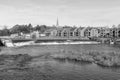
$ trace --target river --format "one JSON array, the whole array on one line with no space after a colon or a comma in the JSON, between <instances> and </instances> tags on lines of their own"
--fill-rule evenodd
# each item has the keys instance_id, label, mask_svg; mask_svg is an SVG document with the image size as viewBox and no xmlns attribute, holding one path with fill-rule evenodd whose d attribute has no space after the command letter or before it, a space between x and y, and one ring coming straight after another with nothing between
<instances>
[{"instance_id":1,"label":"river","mask_svg":"<svg viewBox=\"0 0 120 80\"><path fill-rule=\"evenodd\" d=\"M40 59L38 60L34 60L30 65L35 67L35 68L31 70L33 71L29 71L23 74L23 75L19 73L22 73L20 72L16 73L18 74L11 75L11 73L3 74L4 73L0 72L0 79L4 78L6 80L13 80L13 79L17 80L120 80L120 68L111 68L101 67L93 63L94 64L82 63L70 62L58 61L51 59ZM92 51L105 52L115 52L119 53L120 51L120 46L114 45L106 45L102 44L92 45L93 44L87 45L89 44L85 45L78 44L80 45L74 44L76 45L41 45L31 46L19 47L13 48L1 47L1 54L27 54L25 53L36 56L37 55L49 53L67 52L72 52L79 53ZM9 77L9 79L2 76L4 75ZM19 79L15 79L15 76L17 76L18 78ZM44 77L41 77L41 75L42 73ZM20 78L20 76L23 77L24 76L24 79L22 78ZM18 76L19 75L19 77Z\"/></svg>"}]
</instances>

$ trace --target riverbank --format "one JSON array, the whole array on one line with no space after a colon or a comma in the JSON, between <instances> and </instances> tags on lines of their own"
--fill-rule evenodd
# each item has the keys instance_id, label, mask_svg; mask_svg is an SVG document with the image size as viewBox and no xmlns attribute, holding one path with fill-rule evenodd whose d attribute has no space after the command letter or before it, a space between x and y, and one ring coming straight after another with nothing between
<instances>
[{"instance_id":1,"label":"riverbank","mask_svg":"<svg viewBox=\"0 0 120 80\"><path fill-rule=\"evenodd\" d=\"M84 52L86 51L76 51L76 46L77 46L78 50L80 47L78 48L78 45L71 45L70 46L66 45L62 46L58 45L60 46L34 46L15 48L8 48L4 50L8 51L3 53L1 50L0 61L0 79L9 80L16 80L17 77L17 80L51 80L79 80L79 79L83 80L87 80L91 79L96 80L100 80L102 75L103 80L111 80L115 79L116 80L119 78L119 74L118 74L114 72L113 74L108 71L106 73L106 69L114 69L115 66L103 66L102 67L94 61L101 61L102 63L105 61L110 59L111 62L111 59L109 58L114 58L119 59L119 53L113 52L111 51L107 53L107 52L90 51ZM101 73L101 68L102 68L104 67L104 69L102 69L103 73ZM88 50L87 46L90 46L92 47L92 45L87 45L86 46L86 47ZM97 49L96 47L101 48L98 45L94 48ZM119 67L119 65L117 69L118 71ZM71 50L71 49L75 49L75 50ZM85 45L83 45L80 46L85 46ZM7 50L10 49L11 51ZM35 51L39 50L38 51L38 52ZM69 47L72 46L71 48ZM108 74L110 73L111 75ZM96 75L97 77L94 76ZM67 77L70 76L72 77ZM105 77L104 75L105 73ZM116 62L117 64L117 61Z\"/></svg>"},{"instance_id":2,"label":"riverbank","mask_svg":"<svg viewBox=\"0 0 120 80\"><path fill-rule=\"evenodd\" d=\"M79 63L83 62L81 63L93 63L99 65L97 66L108 67L120 67L120 55L119 53L111 52L108 53L102 52L103 53L99 52L92 52L80 53L76 53L71 51L67 51L67 52L64 50L61 51L52 53L41 53L37 55L23 54L1 54L0 57L0 70L4 70L2 71L12 69L22 70L26 69L31 68L29 64L33 63L33 60L37 59L52 60L68 62L70 61L70 62L72 61L79 64Z\"/></svg>"},{"instance_id":3,"label":"riverbank","mask_svg":"<svg viewBox=\"0 0 120 80\"><path fill-rule=\"evenodd\" d=\"M5 55L9 56L12 55L11 57L16 56L17 56L17 58L12 60L9 58L5 58L3 62L4 62L4 65L0 65L1 68L0 73L0 79L5 80L16 80L17 77L17 80L57 80L97 80L116 80L120 79L120 68L118 67L109 67L101 66L93 62L82 61L70 60L63 60L55 59L54 56L65 55L69 56L71 55L75 57L80 55L84 53L87 54L89 53L87 52L94 52L95 54L98 52L100 53L98 54L104 53L104 54L108 53L112 53L112 52L119 55L120 49L120 47L115 45L96 44L89 44L83 45L76 44L74 45L35 45L20 47L2 47L0 48L1 50L0 55ZM25 57L22 57L26 55L27 55L26 58L30 56L30 58L32 57L32 59L31 59L26 60L23 66L20 66ZM18 59L20 60L22 61L18 61ZM21 55L22 53L22 56L20 56ZM0 56L2 57L4 56ZM19 54L19 57L18 56Z\"/></svg>"}]
</instances>

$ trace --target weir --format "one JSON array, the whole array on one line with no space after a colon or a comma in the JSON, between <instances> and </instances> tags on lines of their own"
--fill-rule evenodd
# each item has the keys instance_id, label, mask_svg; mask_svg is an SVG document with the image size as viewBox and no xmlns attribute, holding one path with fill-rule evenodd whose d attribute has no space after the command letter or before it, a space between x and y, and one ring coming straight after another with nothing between
<instances>
[{"instance_id":1,"label":"weir","mask_svg":"<svg viewBox=\"0 0 120 80\"><path fill-rule=\"evenodd\" d=\"M0 38L0 46L5 46L5 42L4 44Z\"/></svg>"}]
</instances>

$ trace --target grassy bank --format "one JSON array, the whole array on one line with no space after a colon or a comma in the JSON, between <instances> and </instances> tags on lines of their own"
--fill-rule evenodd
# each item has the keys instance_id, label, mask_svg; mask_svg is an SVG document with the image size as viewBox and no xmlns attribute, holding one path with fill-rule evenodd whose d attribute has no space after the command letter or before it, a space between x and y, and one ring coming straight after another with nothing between
<instances>
[{"instance_id":1,"label":"grassy bank","mask_svg":"<svg viewBox=\"0 0 120 80\"><path fill-rule=\"evenodd\" d=\"M0 70L4 71L8 70L12 70L16 69L19 70L23 70L28 68L28 64L26 64L32 60L32 57L27 54L23 54L11 55L7 55L3 54L1 55L0 56Z\"/></svg>"},{"instance_id":2,"label":"grassy bank","mask_svg":"<svg viewBox=\"0 0 120 80\"><path fill-rule=\"evenodd\" d=\"M26 54L13 54L15 55L7 54L1 54L0 57L0 70L4 71L9 70L24 70L29 69L32 67L28 64L33 63L31 62L35 59L41 60L39 59L49 60L51 59L63 61L73 61L78 63L81 62L90 63L94 63L100 66L109 67L120 67L120 55L119 53L111 52L107 53L103 52L99 53L101 52L92 52L80 53L76 53L71 51L67 51L67 52L63 50L63 51L58 52L54 53L45 53L38 55L34 56Z\"/></svg>"},{"instance_id":3,"label":"grassy bank","mask_svg":"<svg viewBox=\"0 0 120 80\"><path fill-rule=\"evenodd\" d=\"M70 61L83 62L94 63L100 66L109 67L120 67L120 54L119 53L111 52L108 53L104 52L99 53L101 52L93 52L79 53L69 52L71 53L61 54L56 54L52 55L54 59L59 60Z\"/></svg>"},{"instance_id":4,"label":"grassy bank","mask_svg":"<svg viewBox=\"0 0 120 80\"><path fill-rule=\"evenodd\" d=\"M17 54L13 55L9 54L1 54L0 57L0 80L53 80L50 75L50 74L47 73L41 70L39 72L38 69L36 69L35 65L31 66L30 64L34 63L37 61L33 62L34 59L38 59L39 60L41 58L45 58L43 59L48 58L46 57L50 55L44 54L46 55L32 56L31 56L27 54ZM56 80L55 78L54 80Z\"/></svg>"}]
</instances>

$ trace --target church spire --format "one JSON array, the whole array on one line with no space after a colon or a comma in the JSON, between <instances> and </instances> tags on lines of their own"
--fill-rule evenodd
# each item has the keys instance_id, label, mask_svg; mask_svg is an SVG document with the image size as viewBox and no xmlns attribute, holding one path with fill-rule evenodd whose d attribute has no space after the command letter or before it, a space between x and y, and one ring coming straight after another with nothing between
<instances>
[{"instance_id":1,"label":"church spire","mask_svg":"<svg viewBox=\"0 0 120 80\"><path fill-rule=\"evenodd\" d=\"M59 22L57 17L56 27L59 27Z\"/></svg>"}]
</instances>

